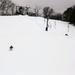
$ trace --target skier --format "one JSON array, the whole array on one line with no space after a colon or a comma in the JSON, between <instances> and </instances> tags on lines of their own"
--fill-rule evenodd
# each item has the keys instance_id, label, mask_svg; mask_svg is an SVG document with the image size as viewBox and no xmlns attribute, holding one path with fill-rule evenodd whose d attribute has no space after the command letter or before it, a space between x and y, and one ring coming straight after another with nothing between
<instances>
[{"instance_id":1,"label":"skier","mask_svg":"<svg viewBox=\"0 0 75 75\"><path fill-rule=\"evenodd\" d=\"M9 51L12 51L13 50L13 46L12 45L9 47Z\"/></svg>"}]
</instances>

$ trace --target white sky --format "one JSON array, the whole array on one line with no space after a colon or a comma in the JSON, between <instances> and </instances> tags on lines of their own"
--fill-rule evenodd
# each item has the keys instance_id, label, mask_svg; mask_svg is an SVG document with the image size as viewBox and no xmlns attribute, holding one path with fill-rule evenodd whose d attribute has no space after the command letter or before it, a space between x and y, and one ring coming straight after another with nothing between
<instances>
[{"instance_id":1,"label":"white sky","mask_svg":"<svg viewBox=\"0 0 75 75\"><path fill-rule=\"evenodd\" d=\"M45 6L49 6L55 10L57 12L61 12L61 13L69 7L75 4L75 0L12 0L15 4L20 5L28 5L32 7L33 8L37 5L43 8Z\"/></svg>"}]
</instances>

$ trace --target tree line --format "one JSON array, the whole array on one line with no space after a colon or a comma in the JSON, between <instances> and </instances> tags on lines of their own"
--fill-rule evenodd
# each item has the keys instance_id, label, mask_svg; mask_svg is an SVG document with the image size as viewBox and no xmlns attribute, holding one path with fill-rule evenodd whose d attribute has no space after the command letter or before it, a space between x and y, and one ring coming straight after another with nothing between
<instances>
[{"instance_id":1,"label":"tree line","mask_svg":"<svg viewBox=\"0 0 75 75\"><path fill-rule=\"evenodd\" d=\"M64 11L63 15L63 19L64 21L68 21L69 23L74 25L75 27L75 5L73 6L66 9L68 10Z\"/></svg>"},{"instance_id":2,"label":"tree line","mask_svg":"<svg viewBox=\"0 0 75 75\"><path fill-rule=\"evenodd\" d=\"M58 13L54 15L53 12L54 14L54 10L52 8L48 7L44 7L43 11L44 17L45 18L53 19L65 21L69 22L69 23L74 25L75 27L75 5L73 5L73 6L66 9L63 13L64 14Z\"/></svg>"},{"instance_id":3,"label":"tree line","mask_svg":"<svg viewBox=\"0 0 75 75\"><path fill-rule=\"evenodd\" d=\"M17 8L16 4L15 4L10 0L0 0L0 15L20 15L18 14L25 15L26 14L30 16L41 16L39 13L39 12L41 8L42 7L40 7L36 5L34 9L34 12L28 10L32 7L25 6L27 7L23 7L19 6L17 11ZM56 13L53 9L53 8L48 7L44 7L43 9L43 13L42 13L44 18L52 19L61 20L69 22L69 23L74 25L75 27L75 5L71 7L70 7L65 10L63 14L59 13ZM24 11L25 11L25 12L24 13Z\"/></svg>"},{"instance_id":4,"label":"tree line","mask_svg":"<svg viewBox=\"0 0 75 75\"><path fill-rule=\"evenodd\" d=\"M15 8L14 10L15 7L15 4L11 2L13 1L9 0L0 0L0 15L11 15L9 14L13 15L14 13Z\"/></svg>"}]
</instances>

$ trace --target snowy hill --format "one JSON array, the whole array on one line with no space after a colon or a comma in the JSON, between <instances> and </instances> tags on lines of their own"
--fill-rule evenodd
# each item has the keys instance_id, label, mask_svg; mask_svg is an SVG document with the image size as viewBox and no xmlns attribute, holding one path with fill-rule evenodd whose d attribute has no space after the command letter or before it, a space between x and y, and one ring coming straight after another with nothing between
<instances>
[{"instance_id":1,"label":"snowy hill","mask_svg":"<svg viewBox=\"0 0 75 75\"><path fill-rule=\"evenodd\" d=\"M50 19L48 23L49 24L49 28L48 32L53 35L60 36L65 36L65 34L68 34L70 38L75 39L75 27L74 26L69 24L69 23L63 21L53 20ZM30 18L30 19L37 23L43 30L45 30L46 24L46 22L47 20L43 18L39 17L33 17L35 18L31 17ZM69 30L68 28L69 25Z\"/></svg>"},{"instance_id":2,"label":"snowy hill","mask_svg":"<svg viewBox=\"0 0 75 75\"><path fill-rule=\"evenodd\" d=\"M69 32L67 32L68 28L67 27L68 23L63 22L54 20L50 20L49 29L49 30L47 33L45 30L46 24L46 20L45 20L42 18L38 17L20 16L13 16L7 17L3 16L5 17L0 17L0 75L75 75L75 38L74 40L75 34L75 28L72 26L70 26L70 28ZM14 46L13 51L9 51L9 47L12 45ZM65 36L65 33L68 33L69 35L70 36ZM56 22L56 26L55 24Z\"/></svg>"}]
</instances>

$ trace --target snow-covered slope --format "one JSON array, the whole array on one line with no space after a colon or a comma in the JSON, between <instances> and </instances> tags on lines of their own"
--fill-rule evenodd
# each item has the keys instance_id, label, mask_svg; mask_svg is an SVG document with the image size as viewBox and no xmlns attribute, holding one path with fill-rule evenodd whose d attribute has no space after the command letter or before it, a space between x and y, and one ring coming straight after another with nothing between
<instances>
[{"instance_id":1,"label":"snow-covered slope","mask_svg":"<svg viewBox=\"0 0 75 75\"><path fill-rule=\"evenodd\" d=\"M48 32L53 35L60 36L65 36L65 34L68 34L70 38L75 39L75 27L72 25L68 23L63 21L53 20L50 19L48 23L49 24L49 28ZM47 20L41 17L30 17L30 19L34 21L36 23L44 30L45 30L46 26L46 22ZM69 27L69 28L68 29L68 27Z\"/></svg>"},{"instance_id":2,"label":"snow-covered slope","mask_svg":"<svg viewBox=\"0 0 75 75\"><path fill-rule=\"evenodd\" d=\"M56 21L56 26L54 29L53 22L54 24L55 20L50 20L51 26L53 27L49 28L49 31L47 32L43 29L45 29L45 22L43 18L37 17L21 16L13 16L8 17L0 17L0 75L75 75L75 42L74 38L75 36L73 35L75 31L75 28L71 26L70 27L69 37L65 36L65 33L67 33L67 23L59 21ZM13 51L9 51L9 48L12 44L14 48Z\"/></svg>"}]
</instances>

